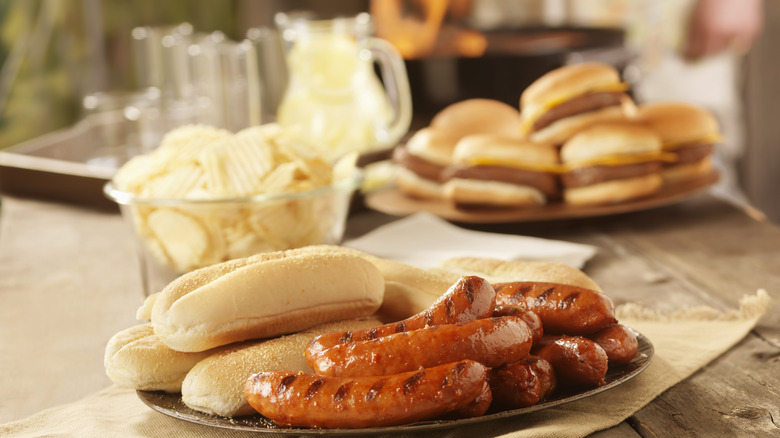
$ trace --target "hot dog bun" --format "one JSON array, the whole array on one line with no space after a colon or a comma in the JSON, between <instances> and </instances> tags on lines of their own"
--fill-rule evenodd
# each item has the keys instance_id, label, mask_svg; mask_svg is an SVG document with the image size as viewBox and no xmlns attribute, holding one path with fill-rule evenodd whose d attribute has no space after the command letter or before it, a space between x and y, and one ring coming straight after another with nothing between
<instances>
[{"instance_id":1,"label":"hot dog bun","mask_svg":"<svg viewBox=\"0 0 780 438\"><path fill-rule=\"evenodd\" d=\"M493 283L516 281L528 281L549 282L576 286L601 292L601 289L595 281L581 270L561 263L522 261L508 261L497 259L470 257L459 257L444 261L441 265L443 269L447 269L453 272L458 272L464 275L478 275Z\"/></svg>"},{"instance_id":2,"label":"hot dog bun","mask_svg":"<svg viewBox=\"0 0 780 438\"><path fill-rule=\"evenodd\" d=\"M213 351L208 351L193 353L186 353L173 350L168 347L155 335L151 324L147 323L128 328L117 333L107 343L104 360L105 372L111 380L120 387L139 390L159 390L169 392L179 392L185 376L196 363L210 355Z\"/></svg>"},{"instance_id":3,"label":"hot dog bun","mask_svg":"<svg viewBox=\"0 0 780 438\"><path fill-rule=\"evenodd\" d=\"M166 345L178 351L197 352L239 341L270 337L296 332L322 323L370 315L378 309L382 302L384 290L384 279L376 266L361 256L343 251L304 248L265 254L218 264L188 273L170 283L154 301L151 316L151 322L155 332Z\"/></svg>"},{"instance_id":4,"label":"hot dog bun","mask_svg":"<svg viewBox=\"0 0 780 438\"><path fill-rule=\"evenodd\" d=\"M381 323L376 319L370 317L329 323L317 326L298 333L268 340L250 341L220 348L212 355L197 363L186 376L181 386L182 400L190 408L202 412L231 417L251 414L255 412L244 398L244 384L249 376L260 371L284 370L312 372L304 360L304 350L307 343L314 337L327 332L361 329L375 326Z\"/></svg>"}]
</instances>

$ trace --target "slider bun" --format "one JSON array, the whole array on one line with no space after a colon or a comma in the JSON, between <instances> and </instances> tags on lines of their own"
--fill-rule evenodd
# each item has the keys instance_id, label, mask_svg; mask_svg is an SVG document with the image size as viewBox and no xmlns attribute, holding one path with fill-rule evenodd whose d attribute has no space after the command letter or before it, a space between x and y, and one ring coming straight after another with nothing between
<instances>
[{"instance_id":1,"label":"slider bun","mask_svg":"<svg viewBox=\"0 0 780 438\"><path fill-rule=\"evenodd\" d=\"M295 250L280 251L203 268L184 275L167 286L153 304L151 322L155 332L166 345L178 351L195 352L243 340L270 337L296 332L326 322L369 315L375 312L381 304L384 290L384 281L378 269L362 257L344 252L304 248Z\"/></svg>"},{"instance_id":2,"label":"slider bun","mask_svg":"<svg viewBox=\"0 0 780 438\"><path fill-rule=\"evenodd\" d=\"M554 122L541 130L530 133L528 137L530 140L539 143L547 143L556 145L560 145L564 143L580 131L592 125L596 124L626 120L633 111L633 103L630 98L626 95L622 106L611 106L600 109L579 114L560 119Z\"/></svg>"},{"instance_id":3,"label":"slider bun","mask_svg":"<svg viewBox=\"0 0 780 438\"><path fill-rule=\"evenodd\" d=\"M446 131L429 127L425 127L416 132L406 143L406 148L408 152L427 161L442 166L446 166L450 164L453 151L457 142L456 138Z\"/></svg>"},{"instance_id":4,"label":"slider bun","mask_svg":"<svg viewBox=\"0 0 780 438\"><path fill-rule=\"evenodd\" d=\"M521 120L519 110L501 101L490 99L475 98L465 100L449 105L436 114L430 122L430 127L445 132L457 139L473 134L488 133L509 136L520 136Z\"/></svg>"},{"instance_id":5,"label":"slider bun","mask_svg":"<svg viewBox=\"0 0 780 438\"><path fill-rule=\"evenodd\" d=\"M199 362L190 370L181 386L182 400L188 407L197 411L228 417L247 415L256 413L246 400L244 393L245 382L253 373L277 370L314 372L305 362L304 353L305 347L312 338L324 333L361 329L381 325L379 320L370 317L363 319L357 319L328 323L297 333L267 340L249 341L220 348L213 354Z\"/></svg>"},{"instance_id":6,"label":"slider bun","mask_svg":"<svg viewBox=\"0 0 780 438\"><path fill-rule=\"evenodd\" d=\"M486 205L512 207L526 207L542 205L546 203L546 197L541 191L529 186L513 184L496 181L456 178L451 178L444 186L445 196L457 205L470 206Z\"/></svg>"},{"instance_id":7,"label":"slider bun","mask_svg":"<svg viewBox=\"0 0 780 438\"><path fill-rule=\"evenodd\" d=\"M577 286L598 291L602 290L595 281L581 270L562 263L526 261L507 261L498 259L469 257L458 257L443 261L441 267L463 275L476 275L484 278L492 283L519 281L532 281L557 283Z\"/></svg>"},{"instance_id":8,"label":"slider bun","mask_svg":"<svg viewBox=\"0 0 780 438\"><path fill-rule=\"evenodd\" d=\"M532 106L543 105L548 102L563 99L567 100L583 94L599 86L621 82L619 72L613 67L606 64L594 62L589 62L560 67L541 76L524 90L520 99L520 107L523 111Z\"/></svg>"},{"instance_id":9,"label":"slider bun","mask_svg":"<svg viewBox=\"0 0 780 438\"><path fill-rule=\"evenodd\" d=\"M579 132L562 146L560 153L562 163L575 163L607 156L652 153L661 151L661 142L659 137L650 129L640 124L628 122L611 122L595 125Z\"/></svg>"},{"instance_id":10,"label":"slider bun","mask_svg":"<svg viewBox=\"0 0 780 438\"><path fill-rule=\"evenodd\" d=\"M657 102L640 105L637 111L637 121L644 124L657 133L663 142L670 149L674 149L678 144L694 142L719 133L718 122L710 112L700 106L679 102Z\"/></svg>"},{"instance_id":11,"label":"slider bun","mask_svg":"<svg viewBox=\"0 0 780 438\"><path fill-rule=\"evenodd\" d=\"M643 197L657 192L663 183L663 177L659 174L650 174L642 176L608 181L600 183L574 188L567 188L563 194L565 203L572 205L591 205L617 203Z\"/></svg>"},{"instance_id":12,"label":"slider bun","mask_svg":"<svg viewBox=\"0 0 780 438\"><path fill-rule=\"evenodd\" d=\"M209 356L213 351L206 351L194 353L186 353L173 350L168 347L155 335L151 324L147 323L128 328L117 333L107 343L104 359L104 367L109 378L117 385L124 388L154 391L158 390L175 393L180 391L182 383L190 369L203 359Z\"/></svg>"},{"instance_id":13,"label":"slider bun","mask_svg":"<svg viewBox=\"0 0 780 438\"><path fill-rule=\"evenodd\" d=\"M395 166L394 175L394 184L403 193L411 197L421 199L444 199L444 192L443 185L437 182L423 178L411 171L401 166Z\"/></svg>"},{"instance_id":14,"label":"slider bun","mask_svg":"<svg viewBox=\"0 0 780 438\"><path fill-rule=\"evenodd\" d=\"M664 184L669 185L679 184L684 182L697 179L710 174L714 172L714 168L712 158L708 156L701 160L695 162L680 164L664 168L662 173Z\"/></svg>"},{"instance_id":15,"label":"slider bun","mask_svg":"<svg viewBox=\"0 0 780 438\"><path fill-rule=\"evenodd\" d=\"M457 144L453 153L453 161L457 164L468 164L470 160L482 158L503 159L538 164L558 164L558 152L552 145L535 143L527 140L492 134L478 134L462 138Z\"/></svg>"}]
</instances>

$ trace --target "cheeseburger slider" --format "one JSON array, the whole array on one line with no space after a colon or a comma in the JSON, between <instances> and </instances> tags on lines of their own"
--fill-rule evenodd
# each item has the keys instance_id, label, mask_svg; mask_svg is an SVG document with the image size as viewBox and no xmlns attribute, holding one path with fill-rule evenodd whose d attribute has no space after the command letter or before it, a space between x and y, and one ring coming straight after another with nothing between
<instances>
[{"instance_id":1,"label":"cheeseburger slider","mask_svg":"<svg viewBox=\"0 0 780 438\"><path fill-rule=\"evenodd\" d=\"M674 155L674 161L665 163L663 169L663 175L665 183L672 184L693 179L700 176L710 174L713 170L712 155L714 148L714 144L721 140L718 123L713 115L701 107L685 103L669 102L647 103L638 108L638 121L652 129L661 138L663 150Z\"/></svg>"},{"instance_id":2,"label":"cheeseburger slider","mask_svg":"<svg viewBox=\"0 0 780 438\"><path fill-rule=\"evenodd\" d=\"M592 126L579 132L563 145L560 152L564 171L561 175L564 201L569 204L582 205L615 203L642 197L655 193L662 185L661 171L663 162L671 158L662 152L660 138L651 130L639 124L627 122L611 122Z\"/></svg>"},{"instance_id":3,"label":"cheeseburger slider","mask_svg":"<svg viewBox=\"0 0 780 438\"><path fill-rule=\"evenodd\" d=\"M393 160L398 164L394 179L398 189L409 196L426 199L440 199L444 197L442 184L446 181L445 169L452 164L452 154L456 144L462 138L473 134L490 133L517 137L520 129L520 112L513 107L497 100L476 98L464 100L445 107L432 118L429 126L416 132L406 144L396 147L393 152Z\"/></svg>"},{"instance_id":4,"label":"cheeseburger slider","mask_svg":"<svg viewBox=\"0 0 780 438\"><path fill-rule=\"evenodd\" d=\"M451 163L452 153L457 141L445 132L428 127L419 130L403 145L396 147L393 152L393 159L398 165L395 172L394 179L397 188L402 192L412 197L424 199L443 199L443 184L446 180L445 171Z\"/></svg>"},{"instance_id":5,"label":"cheeseburger slider","mask_svg":"<svg viewBox=\"0 0 780 438\"><path fill-rule=\"evenodd\" d=\"M594 123L621 119L634 110L633 101L625 92L629 86L621 81L617 69L605 64L592 62L565 66L551 71L534 81L521 95L520 104L522 119L521 134L533 141L560 145L581 129Z\"/></svg>"},{"instance_id":6,"label":"cheeseburger slider","mask_svg":"<svg viewBox=\"0 0 780 438\"><path fill-rule=\"evenodd\" d=\"M449 179L445 186L445 193L449 199L457 205L485 205L507 207L525 207L545 204L548 198L559 196L558 181L555 171L559 168L557 149L551 145L538 144L525 140L492 134L479 134L465 137L458 142L453 154L454 165L449 172Z\"/></svg>"}]
</instances>

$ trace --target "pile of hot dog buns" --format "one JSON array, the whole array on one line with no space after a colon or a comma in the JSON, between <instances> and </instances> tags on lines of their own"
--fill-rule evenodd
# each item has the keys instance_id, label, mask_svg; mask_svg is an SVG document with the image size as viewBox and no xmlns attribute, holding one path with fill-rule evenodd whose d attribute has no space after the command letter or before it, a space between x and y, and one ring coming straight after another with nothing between
<instances>
[{"instance_id":1,"label":"pile of hot dog buns","mask_svg":"<svg viewBox=\"0 0 780 438\"><path fill-rule=\"evenodd\" d=\"M133 389L181 393L183 403L197 411L229 417L260 413L281 426L339 429L401 425L429 419L454 419L534 405L557 391L575 391L603 384L608 367L630 362L638 352L636 334L616 321L612 302L585 273L565 265L536 262L508 262L490 259L456 258L430 269L421 269L338 246L313 246L249 257L218 264L183 275L157 294L149 296L137 313L139 320L150 320L113 335L106 348L105 372L117 385Z\"/></svg>"},{"instance_id":2,"label":"pile of hot dog buns","mask_svg":"<svg viewBox=\"0 0 780 438\"><path fill-rule=\"evenodd\" d=\"M399 191L411 197L447 201L458 207L506 207L521 208L557 203L580 206L619 203L651 195L666 187L686 183L714 172L711 158L714 144L720 140L718 123L711 113L700 107L680 102L655 102L637 106L627 93L628 86L613 67L600 63L582 63L562 67L549 72L536 80L520 96L518 108L490 99L470 99L448 106L434 116L428 126L416 132L406 144L397 146L392 153L395 166L394 182Z\"/></svg>"}]
</instances>

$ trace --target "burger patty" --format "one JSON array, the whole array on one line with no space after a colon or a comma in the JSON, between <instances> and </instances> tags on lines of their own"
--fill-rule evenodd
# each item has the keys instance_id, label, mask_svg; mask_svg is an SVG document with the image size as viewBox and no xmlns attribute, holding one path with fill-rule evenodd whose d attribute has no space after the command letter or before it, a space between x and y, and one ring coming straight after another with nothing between
<instances>
[{"instance_id":1,"label":"burger patty","mask_svg":"<svg viewBox=\"0 0 780 438\"><path fill-rule=\"evenodd\" d=\"M548 196L556 196L559 192L558 182L555 175L551 173L490 165L482 165L478 166L460 167L451 169L448 176L465 179L473 179L489 181L496 181L518 185L530 186L537 189Z\"/></svg>"},{"instance_id":2,"label":"burger patty","mask_svg":"<svg viewBox=\"0 0 780 438\"><path fill-rule=\"evenodd\" d=\"M642 176L658 172L662 169L662 164L659 160L641 163L611 166L600 165L580 168L568 172L561 175L561 179L565 188L576 188L619 179L624 179Z\"/></svg>"},{"instance_id":3,"label":"burger patty","mask_svg":"<svg viewBox=\"0 0 780 438\"><path fill-rule=\"evenodd\" d=\"M532 131L539 131L559 120L565 118L579 114L621 104L624 93L620 92L593 92L571 99L552 108L546 112L535 121L532 126Z\"/></svg>"},{"instance_id":4,"label":"burger patty","mask_svg":"<svg viewBox=\"0 0 780 438\"><path fill-rule=\"evenodd\" d=\"M677 165L694 163L703 159L712 154L714 147L712 144L704 143L683 147L672 152L676 154L676 159L674 162L664 163L664 167L672 167Z\"/></svg>"},{"instance_id":5,"label":"burger patty","mask_svg":"<svg viewBox=\"0 0 780 438\"><path fill-rule=\"evenodd\" d=\"M436 164L414 155L408 152L404 146L399 146L394 149L392 158L396 162L422 178L440 183L446 182L446 177L444 174L446 167Z\"/></svg>"}]
</instances>

